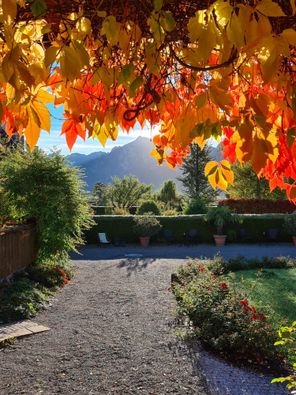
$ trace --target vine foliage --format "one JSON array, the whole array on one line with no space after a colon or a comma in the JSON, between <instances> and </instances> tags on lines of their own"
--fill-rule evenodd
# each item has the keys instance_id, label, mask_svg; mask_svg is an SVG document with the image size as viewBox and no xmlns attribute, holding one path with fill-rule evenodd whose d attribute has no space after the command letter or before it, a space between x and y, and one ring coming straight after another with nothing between
<instances>
[{"instance_id":1,"label":"vine foliage","mask_svg":"<svg viewBox=\"0 0 296 395\"><path fill-rule=\"evenodd\" d=\"M8 134L18 133L24 135L31 149L37 144L41 129L50 132L50 103L64 106L64 119L62 130L70 150L78 138L97 138L103 146L108 139L116 140L119 127L127 132L138 123L143 126L147 123L160 125L160 131L154 138L155 148L151 154L161 163L165 161L173 168L188 154L188 145L196 141L202 148L210 137L223 141L224 157L222 162L211 162L206 169L211 185L223 189L234 179L230 164L237 160L241 163L250 161L257 174L269 180L271 190L277 187L284 188L290 201L296 201L296 122L295 115L296 91L295 87L296 7L294 0L218 0L214 1L130 0L121 1L93 0L3 0L0 9L0 91L1 117Z\"/></svg>"}]
</instances>

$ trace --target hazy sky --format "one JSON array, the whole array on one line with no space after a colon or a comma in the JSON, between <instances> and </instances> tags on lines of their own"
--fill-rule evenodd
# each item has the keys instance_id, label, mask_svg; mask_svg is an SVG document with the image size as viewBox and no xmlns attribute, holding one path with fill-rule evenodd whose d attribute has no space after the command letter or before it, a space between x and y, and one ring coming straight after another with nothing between
<instances>
[{"instance_id":1,"label":"hazy sky","mask_svg":"<svg viewBox=\"0 0 296 395\"><path fill-rule=\"evenodd\" d=\"M108 140L104 148L97 139L93 139L91 138L84 140L78 137L76 142L72 150L72 153L79 152L79 153L88 154L92 152L103 151L108 152L116 146L121 146L130 142L141 136L151 138L151 129L148 125L146 128L142 129L136 126L133 130L130 130L129 134L120 132L116 141ZM65 136L60 134L63 120L63 107L56 108L50 107L51 117L51 133L49 134L42 130L38 144L39 147L47 151L54 149L59 149L65 155L69 155L70 153L65 140Z\"/></svg>"}]
</instances>

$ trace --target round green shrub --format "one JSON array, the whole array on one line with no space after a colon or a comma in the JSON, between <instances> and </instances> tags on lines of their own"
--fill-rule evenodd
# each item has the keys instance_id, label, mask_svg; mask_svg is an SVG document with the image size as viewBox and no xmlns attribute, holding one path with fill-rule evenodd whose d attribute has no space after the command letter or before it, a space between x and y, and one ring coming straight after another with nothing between
<instances>
[{"instance_id":1,"label":"round green shrub","mask_svg":"<svg viewBox=\"0 0 296 395\"><path fill-rule=\"evenodd\" d=\"M161 215L160 210L158 206L155 201L151 200L147 200L147 201L142 202L137 211L138 216L139 215L142 215L148 213L152 213L155 215Z\"/></svg>"},{"instance_id":2,"label":"round green shrub","mask_svg":"<svg viewBox=\"0 0 296 395\"><path fill-rule=\"evenodd\" d=\"M187 205L186 205L184 210L184 214L188 215L199 214L203 214L207 213L207 208L205 204L202 200L198 199L191 199Z\"/></svg>"},{"instance_id":3,"label":"round green shrub","mask_svg":"<svg viewBox=\"0 0 296 395\"><path fill-rule=\"evenodd\" d=\"M160 223L154 216L145 215L143 216L139 216L134 218L134 225L133 227L134 233L141 237L150 237L155 235L161 230L162 226Z\"/></svg>"}]
</instances>

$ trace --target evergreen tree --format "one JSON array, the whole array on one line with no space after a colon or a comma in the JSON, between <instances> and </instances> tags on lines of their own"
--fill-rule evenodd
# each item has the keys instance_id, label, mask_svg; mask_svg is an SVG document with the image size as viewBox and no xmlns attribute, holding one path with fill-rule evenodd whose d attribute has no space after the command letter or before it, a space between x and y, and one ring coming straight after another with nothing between
<instances>
[{"instance_id":1,"label":"evergreen tree","mask_svg":"<svg viewBox=\"0 0 296 395\"><path fill-rule=\"evenodd\" d=\"M177 208L181 205L182 197L178 195L175 182L172 180L167 180L169 181L165 181L158 193L157 196L158 200L165 204L166 208L170 209L171 208Z\"/></svg>"},{"instance_id":2,"label":"evergreen tree","mask_svg":"<svg viewBox=\"0 0 296 395\"><path fill-rule=\"evenodd\" d=\"M248 163L242 166L237 162L233 165L234 179L234 183L228 187L227 191L230 198L239 199L261 199L282 200L286 198L285 192L277 188L272 192L270 192L269 185L268 181L263 178L258 178L258 177L252 168L252 164Z\"/></svg>"},{"instance_id":3,"label":"evergreen tree","mask_svg":"<svg viewBox=\"0 0 296 395\"><path fill-rule=\"evenodd\" d=\"M105 206L107 203L107 198L108 200L107 193L107 185L99 181L95 183L93 191L93 195L97 205L101 206Z\"/></svg>"},{"instance_id":4,"label":"evergreen tree","mask_svg":"<svg viewBox=\"0 0 296 395\"><path fill-rule=\"evenodd\" d=\"M207 204L214 202L219 192L211 187L206 176L204 174L204 170L207 163L211 160L210 153L210 149L207 145L202 149L198 146L199 145L195 143L190 145L191 151L189 155L183 160L183 164L181 168L182 176L178 179L182 182L184 190L188 197L192 200L199 200Z\"/></svg>"}]
</instances>

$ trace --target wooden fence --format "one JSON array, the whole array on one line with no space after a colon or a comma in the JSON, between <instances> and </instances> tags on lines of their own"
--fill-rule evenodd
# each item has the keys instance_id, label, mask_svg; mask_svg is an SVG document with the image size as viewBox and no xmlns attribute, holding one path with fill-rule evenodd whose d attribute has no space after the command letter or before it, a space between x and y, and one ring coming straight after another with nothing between
<instances>
[{"instance_id":1,"label":"wooden fence","mask_svg":"<svg viewBox=\"0 0 296 395\"><path fill-rule=\"evenodd\" d=\"M35 225L31 224L29 225L21 225L8 228L0 229L0 279L6 278L17 271L30 265L36 260L36 244Z\"/></svg>"}]
</instances>

